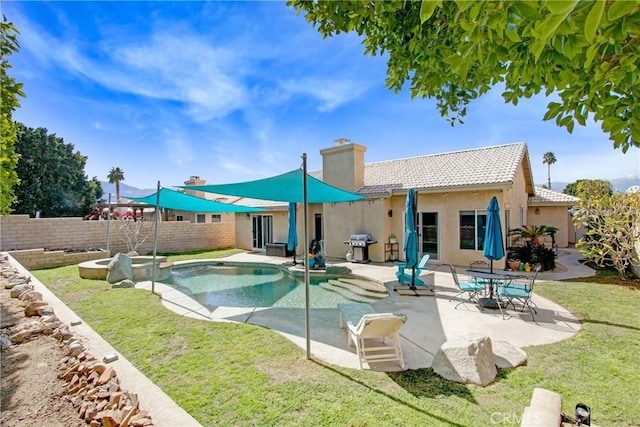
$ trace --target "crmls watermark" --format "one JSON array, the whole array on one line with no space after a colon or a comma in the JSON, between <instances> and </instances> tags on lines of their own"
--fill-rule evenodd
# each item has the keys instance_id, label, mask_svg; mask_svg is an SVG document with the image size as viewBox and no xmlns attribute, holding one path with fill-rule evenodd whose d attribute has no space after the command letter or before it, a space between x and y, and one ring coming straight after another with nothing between
<instances>
[{"instance_id":1,"label":"crmls watermark","mask_svg":"<svg viewBox=\"0 0 640 427\"><path fill-rule=\"evenodd\" d=\"M526 421L526 424L531 424L535 425L540 423L540 419L539 414L535 413L511 413L495 412L491 414L490 419L491 424L496 425L521 425L523 421Z\"/></svg>"}]
</instances>

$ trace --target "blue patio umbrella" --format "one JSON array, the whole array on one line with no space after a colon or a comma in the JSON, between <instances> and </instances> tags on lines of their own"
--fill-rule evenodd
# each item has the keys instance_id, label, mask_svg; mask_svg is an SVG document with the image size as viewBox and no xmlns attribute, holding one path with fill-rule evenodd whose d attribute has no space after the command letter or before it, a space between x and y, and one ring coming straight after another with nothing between
<instances>
[{"instance_id":1,"label":"blue patio umbrella","mask_svg":"<svg viewBox=\"0 0 640 427\"><path fill-rule=\"evenodd\" d=\"M493 196L487 208L487 216L484 242L483 249L483 256L490 260L490 272L493 273L493 261L502 259L505 255L501 225L499 210L500 210L497 198ZM492 298L493 288L491 285L490 292L490 296Z\"/></svg>"},{"instance_id":2,"label":"blue patio umbrella","mask_svg":"<svg viewBox=\"0 0 640 427\"><path fill-rule=\"evenodd\" d=\"M296 265L296 250L298 242L297 235L296 203L290 202L288 210L288 217L289 223L288 232L287 249L290 251L294 251L293 260L293 265Z\"/></svg>"},{"instance_id":3,"label":"blue patio umbrella","mask_svg":"<svg viewBox=\"0 0 640 427\"><path fill-rule=\"evenodd\" d=\"M415 220L417 205L416 193L414 189L408 188L405 209L405 235L404 244L405 262L406 268L412 268L412 275L411 288L415 290L415 269L418 263L418 245L416 228L415 224Z\"/></svg>"}]
</instances>

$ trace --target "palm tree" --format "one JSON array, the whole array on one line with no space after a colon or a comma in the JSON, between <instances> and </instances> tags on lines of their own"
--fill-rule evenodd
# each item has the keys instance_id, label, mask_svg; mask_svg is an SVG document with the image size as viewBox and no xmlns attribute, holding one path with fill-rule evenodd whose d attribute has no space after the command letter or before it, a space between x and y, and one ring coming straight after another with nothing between
<instances>
[{"instance_id":1,"label":"palm tree","mask_svg":"<svg viewBox=\"0 0 640 427\"><path fill-rule=\"evenodd\" d=\"M548 189L551 190L550 169L551 164L553 164L557 162L556 158L553 152L548 152L543 155L543 164L547 164L548 166Z\"/></svg>"},{"instance_id":2,"label":"palm tree","mask_svg":"<svg viewBox=\"0 0 640 427\"><path fill-rule=\"evenodd\" d=\"M555 244L555 235L558 231L558 228L552 226L542 225L528 225L510 230L509 235L516 235L520 238L529 239L533 247L539 244L540 237L547 235L552 236L552 240Z\"/></svg>"},{"instance_id":3,"label":"palm tree","mask_svg":"<svg viewBox=\"0 0 640 427\"><path fill-rule=\"evenodd\" d=\"M119 167L113 167L110 171L107 177L111 184L115 183L116 189L116 201L119 201L120 197L120 182L125 180L124 173Z\"/></svg>"}]
</instances>

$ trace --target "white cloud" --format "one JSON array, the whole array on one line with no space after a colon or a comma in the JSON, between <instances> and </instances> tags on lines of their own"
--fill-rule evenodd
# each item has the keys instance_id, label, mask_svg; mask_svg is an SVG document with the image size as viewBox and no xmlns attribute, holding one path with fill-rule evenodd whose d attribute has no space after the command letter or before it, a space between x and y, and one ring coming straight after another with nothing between
<instances>
[{"instance_id":1,"label":"white cloud","mask_svg":"<svg viewBox=\"0 0 640 427\"><path fill-rule=\"evenodd\" d=\"M163 132L164 136L164 140L163 143L165 147L167 157L169 161L179 166L184 166L190 163L194 160L194 155L191 147L182 135L180 135L173 131L165 129Z\"/></svg>"},{"instance_id":2,"label":"white cloud","mask_svg":"<svg viewBox=\"0 0 640 427\"><path fill-rule=\"evenodd\" d=\"M61 67L82 75L106 87L124 93L184 103L188 114L196 121L204 121L224 116L245 106L248 102L247 89L236 73L241 58L237 58L229 49L215 47L198 37L191 35L176 36L164 34L157 34L144 41L122 46L110 46L108 41L101 42L99 51L86 52L73 40L57 39L36 25L29 23L23 27L21 39L26 47L46 66L56 63Z\"/></svg>"},{"instance_id":3,"label":"white cloud","mask_svg":"<svg viewBox=\"0 0 640 427\"><path fill-rule=\"evenodd\" d=\"M326 77L311 77L294 80L286 80L281 82L280 85L285 91L293 96L302 95L308 95L320 101L319 111L324 112L333 110L349 102L359 98L369 90L373 85L362 80L346 77L324 76Z\"/></svg>"}]
</instances>

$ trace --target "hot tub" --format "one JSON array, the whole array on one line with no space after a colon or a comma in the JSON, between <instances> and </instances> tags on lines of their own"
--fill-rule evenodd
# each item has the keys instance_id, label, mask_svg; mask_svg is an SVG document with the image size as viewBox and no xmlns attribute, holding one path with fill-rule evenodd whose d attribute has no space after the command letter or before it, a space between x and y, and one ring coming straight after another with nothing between
<instances>
[{"instance_id":1,"label":"hot tub","mask_svg":"<svg viewBox=\"0 0 640 427\"><path fill-rule=\"evenodd\" d=\"M112 258L101 259L83 262L78 265L80 278L98 280L106 280L108 271L108 266ZM138 281L151 280L151 275L153 260L153 256L135 256L130 257L132 261L133 275L133 280ZM156 264L158 267L156 279L160 279L166 277L171 274L171 269L172 263L167 263L167 256L156 256Z\"/></svg>"}]
</instances>

